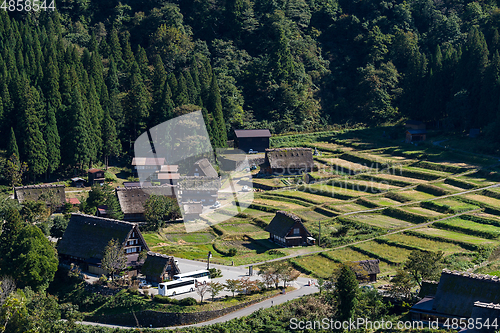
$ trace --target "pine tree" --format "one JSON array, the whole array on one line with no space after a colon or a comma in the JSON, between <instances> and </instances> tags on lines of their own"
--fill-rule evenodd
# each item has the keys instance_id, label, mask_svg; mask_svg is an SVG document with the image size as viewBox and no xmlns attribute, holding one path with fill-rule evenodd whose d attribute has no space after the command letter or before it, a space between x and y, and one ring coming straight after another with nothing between
<instances>
[{"instance_id":1,"label":"pine tree","mask_svg":"<svg viewBox=\"0 0 500 333\"><path fill-rule=\"evenodd\" d=\"M221 100L220 94L215 75L213 75L208 98L207 105L207 109L212 116L214 120L214 125L212 125L212 130L218 132L217 134L219 137L215 139L218 143L218 147L226 147L227 143L227 134L226 127L223 115Z\"/></svg>"},{"instance_id":2,"label":"pine tree","mask_svg":"<svg viewBox=\"0 0 500 333\"><path fill-rule=\"evenodd\" d=\"M109 45L110 49L110 53L114 60L117 64L117 67L121 69L124 68L125 63L124 62L122 53L122 49L120 43L117 30L113 28L110 35L110 41Z\"/></svg>"},{"instance_id":3,"label":"pine tree","mask_svg":"<svg viewBox=\"0 0 500 333\"><path fill-rule=\"evenodd\" d=\"M103 145L103 153L106 167L108 166L109 156L115 156L120 153L121 147L120 141L118 138L115 123L111 117L108 110L106 110L104 116L102 131L103 139L102 137Z\"/></svg>"},{"instance_id":4,"label":"pine tree","mask_svg":"<svg viewBox=\"0 0 500 333\"><path fill-rule=\"evenodd\" d=\"M53 173L58 167L61 159L60 152L60 138L58 132L56 121L55 113L53 107L49 106L47 109L46 122L44 133L44 139L47 146L48 172Z\"/></svg>"},{"instance_id":5,"label":"pine tree","mask_svg":"<svg viewBox=\"0 0 500 333\"><path fill-rule=\"evenodd\" d=\"M344 264L342 264L336 280L335 287L335 298L337 302L337 307L339 314L339 320L345 321L351 319L354 314L355 309L358 302L359 287L357 279L355 274L352 268Z\"/></svg>"},{"instance_id":6,"label":"pine tree","mask_svg":"<svg viewBox=\"0 0 500 333\"><path fill-rule=\"evenodd\" d=\"M177 81L178 83L176 91L174 95L174 102L176 106L179 106L184 105L189 103L189 97L186 84L186 81L183 74L181 72Z\"/></svg>"},{"instance_id":7,"label":"pine tree","mask_svg":"<svg viewBox=\"0 0 500 333\"><path fill-rule=\"evenodd\" d=\"M135 61L135 58L130 45L130 34L127 30L123 33L122 44L123 56L123 60L125 63L125 69L129 69Z\"/></svg>"},{"instance_id":8,"label":"pine tree","mask_svg":"<svg viewBox=\"0 0 500 333\"><path fill-rule=\"evenodd\" d=\"M128 125L131 130L131 134L130 139L133 140L146 129L147 121L149 117L150 97L149 93L145 86L138 68L138 64L134 62L132 65L132 74L130 78L130 89L127 94L126 100L127 106L127 113Z\"/></svg>"},{"instance_id":9,"label":"pine tree","mask_svg":"<svg viewBox=\"0 0 500 333\"><path fill-rule=\"evenodd\" d=\"M62 99L61 95L59 91L59 73L57 67L54 63L53 58L48 58L48 61L46 67L44 79L44 88L45 96L47 96L47 104L48 108L52 108L55 110L60 110L62 103Z\"/></svg>"},{"instance_id":10,"label":"pine tree","mask_svg":"<svg viewBox=\"0 0 500 333\"><path fill-rule=\"evenodd\" d=\"M167 82L170 88L173 97L174 96L177 94L178 81L173 73L169 73L167 77Z\"/></svg>"},{"instance_id":11,"label":"pine tree","mask_svg":"<svg viewBox=\"0 0 500 333\"><path fill-rule=\"evenodd\" d=\"M172 94L168 83L165 83L161 98L160 108L159 113L159 119L155 119L154 118L153 123L157 124L164 121L172 119L174 116L174 111L173 113L174 107L175 109L174 103L171 98Z\"/></svg>"},{"instance_id":12,"label":"pine tree","mask_svg":"<svg viewBox=\"0 0 500 333\"><path fill-rule=\"evenodd\" d=\"M7 157L9 158L13 155L14 155L18 158L20 157L16 139L14 131L12 127L11 126L11 131L7 147Z\"/></svg>"},{"instance_id":13,"label":"pine tree","mask_svg":"<svg viewBox=\"0 0 500 333\"><path fill-rule=\"evenodd\" d=\"M192 104L196 104L198 92L196 88L193 80L189 71L186 71L184 74L185 79L186 83L187 92L189 97L189 103Z\"/></svg>"},{"instance_id":14,"label":"pine tree","mask_svg":"<svg viewBox=\"0 0 500 333\"><path fill-rule=\"evenodd\" d=\"M88 102L88 115L90 123L89 133L90 137L91 145L89 146L91 150L91 162L97 161L97 160L101 153L102 149L101 123L103 118L103 111L98 99L95 86L92 77L90 80L90 88L88 91L87 104Z\"/></svg>"},{"instance_id":15,"label":"pine tree","mask_svg":"<svg viewBox=\"0 0 500 333\"><path fill-rule=\"evenodd\" d=\"M81 168L79 169L85 170L90 161L91 157L90 144L91 146L90 137L88 131L90 124L84 108L80 91L76 86L73 91L71 109L70 111L73 116L73 121L70 136L68 139L72 148L70 153L71 155L71 159L70 163Z\"/></svg>"},{"instance_id":16,"label":"pine tree","mask_svg":"<svg viewBox=\"0 0 500 333\"><path fill-rule=\"evenodd\" d=\"M148 80L150 77L149 65L148 60L145 49L143 48L139 45L138 48L136 55L136 60L139 66L141 72L143 76L143 80Z\"/></svg>"},{"instance_id":17,"label":"pine tree","mask_svg":"<svg viewBox=\"0 0 500 333\"><path fill-rule=\"evenodd\" d=\"M98 95L100 101L101 99L101 95L102 87L104 84L103 72L104 72L100 54L96 51L94 52L93 52L90 60L89 69L89 75L90 77L93 81L95 85L95 89Z\"/></svg>"}]
</instances>

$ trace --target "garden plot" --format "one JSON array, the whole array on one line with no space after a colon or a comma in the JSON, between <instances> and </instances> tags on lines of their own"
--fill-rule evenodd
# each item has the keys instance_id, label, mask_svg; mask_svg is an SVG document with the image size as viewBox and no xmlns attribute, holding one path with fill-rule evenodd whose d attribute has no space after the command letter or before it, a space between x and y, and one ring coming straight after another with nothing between
<instances>
[{"instance_id":1,"label":"garden plot","mask_svg":"<svg viewBox=\"0 0 500 333\"><path fill-rule=\"evenodd\" d=\"M258 198L260 199L254 199L254 203L256 204L275 207L282 209L294 210L297 209L302 209L305 207L304 206L294 203L282 201L276 201L268 199Z\"/></svg>"},{"instance_id":2,"label":"garden plot","mask_svg":"<svg viewBox=\"0 0 500 333\"><path fill-rule=\"evenodd\" d=\"M326 252L324 252L325 255L333 259L338 260L342 262L368 260L378 259L374 257L367 255L356 250L350 247L345 247L343 248ZM383 273L387 273L393 270L393 267L382 261L378 264L382 274Z\"/></svg>"},{"instance_id":3,"label":"garden plot","mask_svg":"<svg viewBox=\"0 0 500 333\"><path fill-rule=\"evenodd\" d=\"M321 195L319 195L297 190L299 191L274 191L269 193L273 193L272 194L281 196L286 197L301 199L312 203L313 204L333 203L337 203L342 202L342 200Z\"/></svg>"},{"instance_id":4,"label":"garden plot","mask_svg":"<svg viewBox=\"0 0 500 333\"><path fill-rule=\"evenodd\" d=\"M337 212L344 213L363 211L371 209L371 208L354 203L344 203L346 204L330 205L327 206L328 208Z\"/></svg>"},{"instance_id":5,"label":"garden plot","mask_svg":"<svg viewBox=\"0 0 500 333\"><path fill-rule=\"evenodd\" d=\"M412 232L426 236L434 237L438 239L456 241L468 244L475 245L485 245L489 244L494 245L498 245L499 243L498 241L489 239L482 238L457 232L434 228L430 227L425 227L427 228L417 229L412 231Z\"/></svg>"},{"instance_id":6,"label":"garden plot","mask_svg":"<svg viewBox=\"0 0 500 333\"><path fill-rule=\"evenodd\" d=\"M395 174L381 173L377 174L376 173L376 177L382 180L386 179L389 181L393 180L398 181L405 183L409 185L421 183L427 183L427 181L425 180L414 178L406 177Z\"/></svg>"},{"instance_id":7,"label":"garden plot","mask_svg":"<svg viewBox=\"0 0 500 333\"><path fill-rule=\"evenodd\" d=\"M339 263L320 255L311 255L307 256L303 256L292 260L302 267L313 272L317 276L325 279L331 277L332 275L339 266Z\"/></svg>"},{"instance_id":8,"label":"garden plot","mask_svg":"<svg viewBox=\"0 0 500 333\"><path fill-rule=\"evenodd\" d=\"M445 217L447 215L432 210L420 207L412 207L406 206L404 207L400 207L400 209L406 211L420 215L427 217L432 219L441 217Z\"/></svg>"},{"instance_id":9,"label":"garden plot","mask_svg":"<svg viewBox=\"0 0 500 333\"><path fill-rule=\"evenodd\" d=\"M446 242L435 240L428 239L415 236L399 233L382 237L381 239L384 239L389 241L398 243L407 246L416 247L423 250L443 251L446 255L459 252L463 252L468 251L458 245Z\"/></svg>"},{"instance_id":10,"label":"garden plot","mask_svg":"<svg viewBox=\"0 0 500 333\"><path fill-rule=\"evenodd\" d=\"M255 233L263 231L262 228L254 224L250 223L246 222L242 222L236 223L232 222L228 223L222 223L218 225L222 228L222 229L228 233L233 234L240 234Z\"/></svg>"},{"instance_id":11,"label":"garden plot","mask_svg":"<svg viewBox=\"0 0 500 333\"><path fill-rule=\"evenodd\" d=\"M460 187L449 184L445 182L435 183L431 184L433 185L441 188L445 190L449 191L453 193L461 192L465 191L465 189Z\"/></svg>"},{"instance_id":12,"label":"garden plot","mask_svg":"<svg viewBox=\"0 0 500 333\"><path fill-rule=\"evenodd\" d=\"M370 241L352 247L366 253L368 255L372 255L377 258L388 261L388 262L397 264L405 261L408 257L411 251L403 248L402 247L392 246L386 244L382 244L374 241Z\"/></svg>"},{"instance_id":13,"label":"garden plot","mask_svg":"<svg viewBox=\"0 0 500 333\"><path fill-rule=\"evenodd\" d=\"M500 208L500 199L498 199L478 194L465 194L461 196L463 197L478 203L479 206L481 203L498 208Z\"/></svg>"},{"instance_id":14,"label":"garden plot","mask_svg":"<svg viewBox=\"0 0 500 333\"><path fill-rule=\"evenodd\" d=\"M388 229L401 229L401 228L413 226L414 224L388 216L380 214L362 214L358 215L350 215L349 218L354 219L358 221L369 225L383 228Z\"/></svg>"},{"instance_id":15,"label":"garden plot","mask_svg":"<svg viewBox=\"0 0 500 333\"><path fill-rule=\"evenodd\" d=\"M365 200L373 203L378 206L391 206L401 204L399 201L396 201L389 198L387 198L383 196L370 196L372 197L368 197L364 198Z\"/></svg>"},{"instance_id":16,"label":"garden plot","mask_svg":"<svg viewBox=\"0 0 500 333\"><path fill-rule=\"evenodd\" d=\"M215 237L213 234L209 233L186 233L182 234L166 234L165 237L171 242L179 244L183 244L190 243L199 244L210 243Z\"/></svg>"},{"instance_id":17,"label":"garden plot","mask_svg":"<svg viewBox=\"0 0 500 333\"><path fill-rule=\"evenodd\" d=\"M353 174L357 173L370 171L371 169L370 167L357 163L351 162L343 159L337 158L327 158L317 157L316 159L328 165L332 165L332 172L337 173L342 173Z\"/></svg>"},{"instance_id":18,"label":"garden plot","mask_svg":"<svg viewBox=\"0 0 500 333\"><path fill-rule=\"evenodd\" d=\"M407 199L410 201L422 201L432 199L437 197L434 195L419 191L415 190L406 190L402 191L396 192L398 195Z\"/></svg>"},{"instance_id":19,"label":"garden plot","mask_svg":"<svg viewBox=\"0 0 500 333\"><path fill-rule=\"evenodd\" d=\"M437 200L433 200L431 204L433 205L440 206L444 208L449 207L452 211L457 212L462 212L470 210L478 209L480 207L475 205L470 204L454 199L450 197L450 198L439 199Z\"/></svg>"},{"instance_id":20,"label":"garden plot","mask_svg":"<svg viewBox=\"0 0 500 333\"><path fill-rule=\"evenodd\" d=\"M495 226L462 219L458 218L455 218L447 220L438 222L435 223L435 227L443 229L452 230L472 235L476 235L482 237L490 239L497 239L500 235L500 227Z\"/></svg>"}]
</instances>

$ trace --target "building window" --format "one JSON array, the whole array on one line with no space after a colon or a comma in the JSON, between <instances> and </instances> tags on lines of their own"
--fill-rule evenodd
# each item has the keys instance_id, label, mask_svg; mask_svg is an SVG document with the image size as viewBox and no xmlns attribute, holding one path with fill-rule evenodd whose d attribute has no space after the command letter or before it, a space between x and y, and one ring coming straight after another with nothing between
<instances>
[{"instance_id":1,"label":"building window","mask_svg":"<svg viewBox=\"0 0 500 333\"><path fill-rule=\"evenodd\" d=\"M294 235L299 235L300 233L300 229L298 228L294 228L294 232L293 230Z\"/></svg>"}]
</instances>

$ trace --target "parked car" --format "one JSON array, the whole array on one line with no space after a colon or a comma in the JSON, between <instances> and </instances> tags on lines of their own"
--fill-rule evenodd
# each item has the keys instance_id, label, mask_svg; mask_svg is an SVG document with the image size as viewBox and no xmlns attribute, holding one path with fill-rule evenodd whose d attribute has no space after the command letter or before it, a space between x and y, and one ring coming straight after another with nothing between
<instances>
[{"instance_id":1,"label":"parked car","mask_svg":"<svg viewBox=\"0 0 500 333\"><path fill-rule=\"evenodd\" d=\"M216 201L211 207L212 209L216 209L220 207L221 207L221 206L220 202Z\"/></svg>"},{"instance_id":2,"label":"parked car","mask_svg":"<svg viewBox=\"0 0 500 333\"><path fill-rule=\"evenodd\" d=\"M246 185L245 184L242 188L242 192L249 192L250 190L250 188Z\"/></svg>"},{"instance_id":3,"label":"parked car","mask_svg":"<svg viewBox=\"0 0 500 333\"><path fill-rule=\"evenodd\" d=\"M139 284L139 287L142 288L151 288L151 284L150 284L145 280L141 280Z\"/></svg>"},{"instance_id":4,"label":"parked car","mask_svg":"<svg viewBox=\"0 0 500 333\"><path fill-rule=\"evenodd\" d=\"M252 149L251 148L248 152L248 154L257 154L258 152L259 151L255 151Z\"/></svg>"}]
</instances>

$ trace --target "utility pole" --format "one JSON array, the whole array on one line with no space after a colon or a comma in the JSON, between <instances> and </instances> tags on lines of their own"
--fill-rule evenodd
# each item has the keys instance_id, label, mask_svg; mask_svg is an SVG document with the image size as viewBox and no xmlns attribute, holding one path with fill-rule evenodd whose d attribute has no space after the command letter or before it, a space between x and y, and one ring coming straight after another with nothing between
<instances>
[{"instance_id":1,"label":"utility pole","mask_svg":"<svg viewBox=\"0 0 500 333\"><path fill-rule=\"evenodd\" d=\"M210 259L212 256L211 251L208 252L207 261L207 270L211 269L210 268Z\"/></svg>"},{"instance_id":2,"label":"utility pole","mask_svg":"<svg viewBox=\"0 0 500 333\"><path fill-rule=\"evenodd\" d=\"M321 221L319 221L319 233L318 242L318 246L321 246Z\"/></svg>"}]
</instances>

